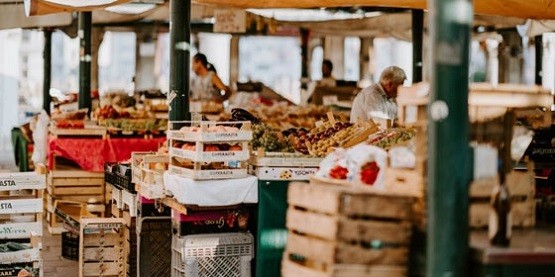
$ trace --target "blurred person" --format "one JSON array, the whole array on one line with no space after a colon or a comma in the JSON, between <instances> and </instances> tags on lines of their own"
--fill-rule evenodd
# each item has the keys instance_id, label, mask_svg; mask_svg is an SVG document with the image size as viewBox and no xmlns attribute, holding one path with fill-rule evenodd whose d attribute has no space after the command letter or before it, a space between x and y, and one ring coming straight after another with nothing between
<instances>
[{"instance_id":1,"label":"blurred person","mask_svg":"<svg viewBox=\"0 0 555 277\"><path fill-rule=\"evenodd\" d=\"M336 85L336 81L334 77L332 75L333 68L333 64L329 59L325 59L322 63L322 78L318 83L319 86L330 87L335 87Z\"/></svg>"},{"instance_id":2,"label":"blurred person","mask_svg":"<svg viewBox=\"0 0 555 277\"><path fill-rule=\"evenodd\" d=\"M192 100L214 100L212 99L225 100L231 96L232 91L229 87L225 85L217 75L215 69L212 64L209 63L205 55L201 53L197 53L192 59L192 68L195 75L191 80L191 85L190 87Z\"/></svg>"},{"instance_id":3,"label":"blurred person","mask_svg":"<svg viewBox=\"0 0 555 277\"><path fill-rule=\"evenodd\" d=\"M381 74L379 82L364 89L356 96L353 102L350 118L351 122L356 122L358 119L367 120L371 118L384 119L389 119L393 121L397 116L398 106L396 102L398 87L402 85L407 78L405 72L400 68L396 66L389 66Z\"/></svg>"}]
</instances>

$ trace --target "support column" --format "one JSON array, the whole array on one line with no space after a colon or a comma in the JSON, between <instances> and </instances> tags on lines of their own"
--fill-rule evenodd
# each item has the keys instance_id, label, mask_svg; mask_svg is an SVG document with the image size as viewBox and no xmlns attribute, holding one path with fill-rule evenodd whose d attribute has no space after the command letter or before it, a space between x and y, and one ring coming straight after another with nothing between
<instances>
[{"instance_id":1,"label":"support column","mask_svg":"<svg viewBox=\"0 0 555 277\"><path fill-rule=\"evenodd\" d=\"M422 57L423 59L423 35L424 17L423 10L412 10L412 35L413 57L413 70L412 83L417 83L423 81L423 76L422 72L423 64Z\"/></svg>"},{"instance_id":2,"label":"support column","mask_svg":"<svg viewBox=\"0 0 555 277\"><path fill-rule=\"evenodd\" d=\"M239 77L239 41L240 37L236 35L233 35L230 42L230 80L229 82L230 86L238 81Z\"/></svg>"},{"instance_id":3,"label":"support column","mask_svg":"<svg viewBox=\"0 0 555 277\"><path fill-rule=\"evenodd\" d=\"M327 36L324 41L324 58L332 61L333 65L333 76L337 79L344 79L344 38L335 36Z\"/></svg>"},{"instance_id":4,"label":"support column","mask_svg":"<svg viewBox=\"0 0 555 277\"><path fill-rule=\"evenodd\" d=\"M552 93L555 91L554 87L555 83L555 45L553 42L553 37L549 34L543 34L543 49L542 54L543 52L542 63L542 86L547 89L549 89Z\"/></svg>"},{"instance_id":5,"label":"support column","mask_svg":"<svg viewBox=\"0 0 555 277\"><path fill-rule=\"evenodd\" d=\"M535 36L534 40L535 44L535 84L538 85L542 85L542 70L543 50L543 42L542 35L537 35L539 36Z\"/></svg>"},{"instance_id":6,"label":"support column","mask_svg":"<svg viewBox=\"0 0 555 277\"><path fill-rule=\"evenodd\" d=\"M88 108L92 113L91 100L91 34L92 16L92 12L80 12L78 20L78 36L80 39L80 56L79 79L79 88L78 105L79 109Z\"/></svg>"},{"instance_id":7,"label":"support column","mask_svg":"<svg viewBox=\"0 0 555 277\"><path fill-rule=\"evenodd\" d=\"M190 51L191 47L190 42L190 22L191 0L170 0L170 85L168 99L170 104L169 117L170 120L186 120L190 119L189 107Z\"/></svg>"},{"instance_id":8,"label":"support column","mask_svg":"<svg viewBox=\"0 0 555 277\"><path fill-rule=\"evenodd\" d=\"M43 110L45 110L47 114L50 114L51 100L50 92L51 84L51 57L52 35L52 30L47 28L48 29L43 30L44 36L45 37L43 53L43 62L44 60L43 67L44 72L43 89Z\"/></svg>"},{"instance_id":9,"label":"support column","mask_svg":"<svg viewBox=\"0 0 555 277\"><path fill-rule=\"evenodd\" d=\"M498 49L500 40L496 39L492 39L488 38L487 40L486 38L487 57L486 80L494 86L498 85L499 81L499 66Z\"/></svg>"},{"instance_id":10,"label":"support column","mask_svg":"<svg viewBox=\"0 0 555 277\"><path fill-rule=\"evenodd\" d=\"M468 103L468 76L470 29L473 19L473 6L471 1L459 0L433 0L429 2L432 58L431 90L429 112L430 116L428 137L428 203L427 276L444 276L457 277L468 276L469 232L468 218L469 186L471 179L472 163L468 138L469 134Z\"/></svg>"},{"instance_id":11,"label":"support column","mask_svg":"<svg viewBox=\"0 0 555 277\"><path fill-rule=\"evenodd\" d=\"M103 40L104 32L103 28L99 27L95 27L97 28L92 29L91 38L92 42L91 43L91 83L90 81L92 91L99 90L99 81L98 83L99 77L98 56L99 48Z\"/></svg>"},{"instance_id":12,"label":"support column","mask_svg":"<svg viewBox=\"0 0 555 277\"><path fill-rule=\"evenodd\" d=\"M363 80L371 80L370 66L370 62L371 52L373 42L373 38L361 38L360 59L360 79Z\"/></svg>"},{"instance_id":13,"label":"support column","mask_svg":"<svg viewBox=\"0 0 555 277\"><path fill-rule=\"evenodd\" d=\"M308 80L309 77L308 70L309 72L308 43L310 33L309 29L305 28L300 28L301 42L301 78L304 80Z\"/></svg>"}]
</instances>

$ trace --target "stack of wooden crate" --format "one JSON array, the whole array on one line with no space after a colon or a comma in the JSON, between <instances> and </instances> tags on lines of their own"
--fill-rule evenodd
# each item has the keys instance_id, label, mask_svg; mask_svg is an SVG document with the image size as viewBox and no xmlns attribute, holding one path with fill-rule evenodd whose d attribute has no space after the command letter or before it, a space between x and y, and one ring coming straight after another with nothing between
<instances>
[{"instance_id":1,"label":"stack of wooden crate","mask_svg":"<svg viewBox=\"0 0 555 277\"><path fill-rule=\"evenodd\" d=\"M0 222L0 243L8 247L11 251L0 253L0 276L21 276L17 274L23 268L30 272L35 276L42 276L42 262L40 253L41 247L42 228L43 192L46 185L46 170L44 166L38 165L37 172L19 173L0 173Z\"/></svg>"},{"instance_id":2,"label":"stack of wooden crate","mask_svg":"<svg viewBox=\"0 0 555 277\"><path fill-rule=\"evenodd\" d=\"M106 195L104 179L104 173L90 172L76 169L72 170L59 170L55 169L50 171L48 175L47 182L46 207L46 219L48 223L48 229L51 234L59 234L64 230L54 214L54 204L56 200L65 200L86 203L92 200L101 205L105 204ZM99 215L104 217L104 211L102 208Z\"/></svg>"},{"instance_id":3,"label":"stack of wooden crate","mask_svg":"<svg viewBox=\"0 0 555 277\"><path fill-rule=\"evenodd\" d=\"M288 237L282 265L282 276L406 276L413 214L414 195L399 192L391 193L384 191L368 189L358 189L346 186L298 183L293 183L289 186L287 221Z\"/></svg>"},{"instance_id":4,"label":"stack of wooden crate","mask_svg":"<svg viewBox=\"0 0 555 277\"><path fill-rule=\"evenodd\" d=\"M124 251L126 243L124 236L125 230L125 224L123 219L109 218L81 218L80 223L79 263L79 277L94 276L117 276L119 277L126 276L125 270L127 259Z\"/></svg>"}]
</instances>

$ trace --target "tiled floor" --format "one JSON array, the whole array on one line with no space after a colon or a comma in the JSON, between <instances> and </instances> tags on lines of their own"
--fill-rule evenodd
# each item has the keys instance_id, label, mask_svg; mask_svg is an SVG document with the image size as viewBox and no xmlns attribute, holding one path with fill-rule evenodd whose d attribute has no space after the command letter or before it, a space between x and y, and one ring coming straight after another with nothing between
<instances>
[{"instance_id":1,"label":"tiled floor","mask_svg":"<svg viewBox=\"0 0 555 277\"><path fill-rule=\"evenodd\" d=\"M78 277L78 262L61 258L61 235L50 235L46 227L48 223L44 222L43 224L42 251L43 267L44 277ZM18 169L14 162L13 153L2 153L0 155L0 172L17 172Z\"/></svg>"}]
</instances>

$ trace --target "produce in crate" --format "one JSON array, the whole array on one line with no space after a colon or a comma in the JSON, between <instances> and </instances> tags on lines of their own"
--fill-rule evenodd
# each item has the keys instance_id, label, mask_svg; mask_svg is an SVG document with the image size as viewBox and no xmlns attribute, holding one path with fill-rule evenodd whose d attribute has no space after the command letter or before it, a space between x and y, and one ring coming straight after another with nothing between
<instances>
[{"instance_id":1,"label":"produce in crate","mask_svg":"<svg viewBox=\"0 0 555 277\"><path fill-rule=\"evenodd\" d=\"M268 152L286 152L290 153L295 151L294 150L289 140L285 139L281 133L277 131L262 123L260 124L253 125L253 135L252 146L253 150L257 150L261 148Z\"/></svg>"},{"instance_id":2,"label":"produce in crate","mask_svg":"<svg viewBox=\"0 0 555 277\"><path fill-rule=\"evenodd\" d=\"M416 134L416 129L412 128L395 128L393 129L389 129L378 132L371 135L367 141L368 144L376 146L384 149L388 149L396 145L403 143L412 139Z\"/></svg>"}]
</instances>

